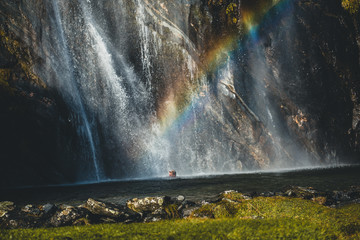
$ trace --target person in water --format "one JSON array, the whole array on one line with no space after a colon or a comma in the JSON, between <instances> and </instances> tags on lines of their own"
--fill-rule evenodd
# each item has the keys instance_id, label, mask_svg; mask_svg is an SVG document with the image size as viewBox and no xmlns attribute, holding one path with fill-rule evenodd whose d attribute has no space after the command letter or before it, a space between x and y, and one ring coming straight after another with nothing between
<instances>
[{"instance_id":1,"label":"person in water","mask_svg":"<svg viewBox=\"0 0 360 240\"><path fill-rule=\"evenodd\" d=\"M169 177L176 177L176 171L174 170L170 170L169 173Z\"/></svg>"}]
</instances>

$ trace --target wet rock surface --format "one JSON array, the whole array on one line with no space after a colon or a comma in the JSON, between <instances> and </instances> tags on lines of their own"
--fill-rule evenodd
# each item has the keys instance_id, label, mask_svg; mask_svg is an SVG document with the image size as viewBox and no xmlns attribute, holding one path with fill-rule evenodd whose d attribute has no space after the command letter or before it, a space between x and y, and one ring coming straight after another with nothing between
<instances>
[{"instance_id":1,"label":"wet rock surface","mask_svg":"<svg viewBox=\"0 0 360 240\"><path fill-rule=\"evenodd\" d=\"M239 191L229 190L222 192L216 197L195 202L187 200L185 196L181 195L174 197L164 196L129 199L125 205L121 205L99 201L94 199L90 198L84 203L78 206L65 205L65 204L56 205L49 203L42 205L38 205L28 204L24 206L16 206L15 203L7 201L0 202L0 229L32 228L45 227L54 227L108 223L154 222L169 219L204 218L232 217L236 204L243 203L258 197L281 197L305 199L325 206L334 208L343 206L352 203L360 203L360 186L354 186L346 190L328 191L319 191L311 187L291 186L274 192L248 193L243 193ZM259 216L255 216L252 218L259 218Z\"/></svg>"}]
</instances>

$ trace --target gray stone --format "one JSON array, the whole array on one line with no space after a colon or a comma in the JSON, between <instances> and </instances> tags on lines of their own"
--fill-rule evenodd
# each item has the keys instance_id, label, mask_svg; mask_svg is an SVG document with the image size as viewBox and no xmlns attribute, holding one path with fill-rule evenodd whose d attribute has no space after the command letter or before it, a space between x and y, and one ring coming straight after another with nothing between
<instances>
[{"instance_id":1,"label":"gray stone","mask_svg":"<svg viewBox=\"0 0 360 240\"><path fill-rule=\"evenodd\" d=\"M179 201L183 202L185 200L185 196L181 195L180 194L177 198L176 197L177 201Z\"/></svg>"},{"instance_id":2,"label":"gray stone","mask_svg":"<svg viewBox=\"0 0 360 240\"><path fill-rule=\"evenodd\" d=\"M191 207L185 208L182 210L182 214L183 218L187 218L196 210L200 208L201 207L195 206Z\"/></svg>"},{"instance_id":3,"label":"gray stone","mask_svg":"<svg viewBox=\"0 0 360 240\"><path fill-rule=\"evenodd\" d=\"M50 214L56 211L56 206L53 204L48 203L44 205L43 204L42 209L45 213L46 214Z\"/></svg>"}]
</instances>

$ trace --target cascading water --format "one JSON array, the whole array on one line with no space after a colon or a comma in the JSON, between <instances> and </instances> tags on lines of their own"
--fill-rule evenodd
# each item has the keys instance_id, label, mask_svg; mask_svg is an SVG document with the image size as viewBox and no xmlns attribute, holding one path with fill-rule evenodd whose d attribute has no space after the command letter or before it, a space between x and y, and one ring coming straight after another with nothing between
<instances>
[{"instance_id":1,"label":"cascading water","mask_svg":"<svg viewBox=\"0 0 360 240\"><path fill-rule=\"evenodd\" d=\"M79 92L74 74L73 65L73 59L68 55L70 54L62 25L60 13L57 1L56 0L52 0L52 4L54 12L55 21L55 25L58 32L59 41L60 41L59 45L60 49L58 51L63 61L65 69L62 69L60 74L63 74L63 79L58 83L58 87L75 111L79 113L82 119L83 125L79 124L79 129L84 129L84 135L89 145L89 150L91 153L91 158L93 162L94 172L95 177L98 182L101 178L101 175L96 154L96 149L91 128L88 118L83 105L81 97Z\"/></svg>"},{"instance_id":2,"label":"cascading water","mask_svg":"<svg viewBox=\"0 0 360 240\"><path fill-rule=\"evenodd\" d=\"M94 170L99 181L99 168L95 153L95 148L91 131L101 128L99 147L102 146L102 167L105 175L111 178L139 176L146 172L146 176L161 176L174 167L180 174L187 175L205 173L228 172L239 171L243 166L240 156L234 157L234 148L223 143L228 138L221 128L229 128L224 111L209 90L207 79L200 69L193 55L195 47L185 33L187 28L182 29L169 19L170 15L164 6L159 10L149 2L137 0L128 5L121 1L117 2L121 7L123 16L117 16L117 22L111 25L120 25L126 18L126 7L135 10L135 24L130 28L137 28L142 69L140 75L137 74L124 49L129 48L127 37L121 34L127 29L122 27L114 33L110 32L106 15L110 11L106 5L89 1L74 6L66 3L62 4L64 16L62 22L56 4L54 4L61 41L65 53L63 57L69 70L69 78L79 85L79 91L70 91L83 117L90 147L93 152ZM231 73L231 66L228 62L217 78L228 86L233 86L233 77ZM82 100L97 121L96 126L90 127L82 104ZM218 87L234 100L235 95L224 88L220 83ZM174 54L169 61L160 61L155 58L162 58L170 53ZM160 74L154 71L159 71L162 77L164 89L160 89L161 84L155 83ZM76 16L77 23L68 15L72 10ZM77 74L71 73L70 65L74 65ZM69 57L68 43L73 56ZM181 18L172 21L185 22ZM165 78L174 78L170 82ZM115 6L112 1L108 6ZM77 46L80 41L82 46Z\"/></svg>"},{"instance_id":3,"label":"cascading water","mask_svg":"<svg viewBox=\"0 0 360 240\"><path fill-rule=\"evenodd\" d=\"M53 15L51 26L56 29L57 42L48 50L54 56L49 64L57 74L57 81L51 84L61 92L65 100L80 117L78 128L83 130L84 141L88 146L92 163L92 173L82 178L101 180L120 178L164 176L169 169L175 169L181 175L190 175L216 173L230 173L245 170L292 166L293 162L285 160L297 150L285 148L278 129L281 124L269 95L267 81L279 81L279 74L273 69L268 68L268 60L261 47L244 57L245 40L240 39L239 34L246 31L246 14L239 13L238 35L221 36L210 39L215 46L205 47L201 44L206 42L210 26L216 25L206 3L182 1L169 3L165 1L135 0L110 0L105 2L87 1L63 2L52 0ZM247 39L255 46L259 40L255 30L250 28ZM248 60L244 72L240 72L244 59Z\"/></svg>"}]
</instances>

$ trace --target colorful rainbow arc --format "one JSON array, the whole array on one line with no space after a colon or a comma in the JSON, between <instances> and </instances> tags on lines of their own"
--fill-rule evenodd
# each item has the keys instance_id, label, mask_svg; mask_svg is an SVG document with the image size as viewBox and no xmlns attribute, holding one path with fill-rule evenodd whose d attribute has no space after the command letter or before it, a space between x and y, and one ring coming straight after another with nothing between
<instances>
[{"instance_id":1,"label":"colorful rainbow arc","mask_svg":"<svg viewBox=\"0 0 360 240\"><path fill-rule=\"evenodd\" d=\"M268 0L264 6L257 6L258 11L242 11L240 14L241 18L240 21L244 26L246 34L243 38L251 39L256 44L259 40L258 30L260 25L271 22L273 25L280 21L284 14L290 14L290 10L289 3L293 0L273 0L270 5ZM191 101L188 101L187 106L182 107L182 111L179 111L178 103L173 101L164 101L164 103L168 105L160 111L158 116L162 127L161 130L161 135L166 135L171 133L169 132L180 132L182 127L187 126L194 123L195 113L197 109L203 106L208 100L197 97L191 97ZM207 55L205 59L204 70L200 73L199 78L205 76L208 72L212 72L223 67L225 61L219 61L220 55L228 55L236 49L233 48L242 49L243 47L243 41L239 41L239 36L230 36L227 38L222 40L215 46L211 50ZM199 95L202 90L200 85L189 91L193 92L186 94L193 96ZM183 85L180 85L180 89L176 89L175 92L181 92L188 91L187 89L183 89ZM270 10L275 8L277 15L272 15Z\"/></svg>"},{"instance_id":2,"label":"colorful rainbow arc","mask_svg":"<svg viewBox=\"0 0 360 240\"><path fill-rule=\"evenodd\" d=\"M190 90L184 89L184 85L179 85L173 92L180 92L189 91L185 96L192 96L185 107L182 107L180 112L179 101L174 101L166 99L161 103L167 105L157 114L161 124L161 135L165 135L181 131L181 128L193 124L195 120L195 114L199 108L203 106L209 99L196 97L202 90L202 86L198 84L201 81L196 81L198 85ZM246 34L241 39L249 39L256 44L259 40L259 26L264 24L269 25L269 24L276 25L284 15L291 14L291 8L289 3L293 0L273 0L271 1L263 1L262 6L256 6L256 11L246 10L241 10L240 14L241 18L240 21L244 27ZM219 58L224 55L228 55L236 49L238 50L243 48L243 41L239 40L240 35L235 36L230 36L222 40L210 50L205 59L205 66L199 75L199 79L203 77L217 69L221 69L224 65L224 61L219 61ZM276 15L272 14L271 10L275 10Z\"/></svg>"}]
</instances>

